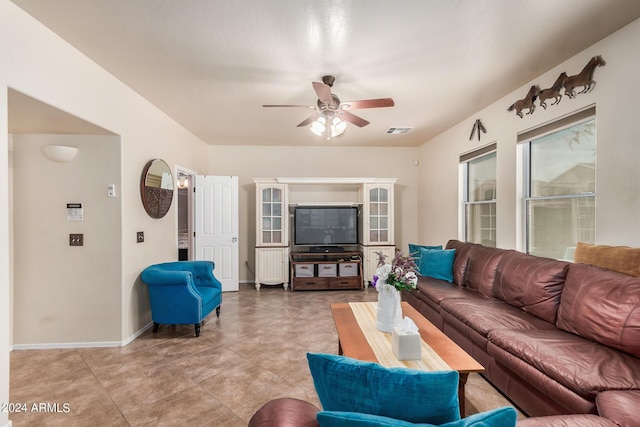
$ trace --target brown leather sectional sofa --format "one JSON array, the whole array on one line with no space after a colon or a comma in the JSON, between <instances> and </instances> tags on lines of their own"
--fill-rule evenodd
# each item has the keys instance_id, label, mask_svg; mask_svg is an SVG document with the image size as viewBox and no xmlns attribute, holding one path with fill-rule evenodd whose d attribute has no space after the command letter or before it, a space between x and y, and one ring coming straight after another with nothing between
<instances>
[{"instance_id":1,"label":"brown leather sectional sofa","mask_svg":"<svg viewBox=\"0 0 640 427\"><path fill-rule=\"evenodd\" d=\"M578 244L575 254L576 264L536 257L510 250L497 249L451 240L446 247L456 249L453 271L454 283L421 276L416 290L402 293L405 299L486 367L486 377L532 418L518 420L517 427L640 427L640 276L640 259L640 249L636 249ZM273 399L255 413L248 427L317 427L316 414L319 409L308 402L291 398ZM600 265L608 270L587 264Z\"/></svg>"},{"instance_id":2,"label":"brown leather sectional sofa","mask_svg":"<svg viewBox=\"0 0 640 427\"><path fill-rule=\"evenodd\" d=\"M537 257L512 250L491 248L451 239L445 247L457 249L453 267L454 283L421 276L416 290L402 292L404 298L486 368L484 376L530 416L555 416L528 420L533 425L607 425L640 426L640 278L582 263L572 263ZM556 417L565 414L593 414L601 416L586 415Z\"/></svg>"}]
</instances>

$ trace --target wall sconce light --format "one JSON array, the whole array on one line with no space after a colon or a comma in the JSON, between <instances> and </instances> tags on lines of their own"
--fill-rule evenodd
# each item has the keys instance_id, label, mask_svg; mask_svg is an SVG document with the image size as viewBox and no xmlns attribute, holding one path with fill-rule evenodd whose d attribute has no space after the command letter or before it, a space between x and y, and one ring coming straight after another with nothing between
<instances>
[{"instance_id":1,"label":"wall sconce light","mask_svg":"<svg viewBox=\"0 0 640 427\"><path fill-rule=\"evenodd\" d=\"M68 162L74 159L79 149L75 147L56 145L47 145L41 147L41 150L45 156L50 160L57 162L62 163Z\"/></svg>"}]
</instances>

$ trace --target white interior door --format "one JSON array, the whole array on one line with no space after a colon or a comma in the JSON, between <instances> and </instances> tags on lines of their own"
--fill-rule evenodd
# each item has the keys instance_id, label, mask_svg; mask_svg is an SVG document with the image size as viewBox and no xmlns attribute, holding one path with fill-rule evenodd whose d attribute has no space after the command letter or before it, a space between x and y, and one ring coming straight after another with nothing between
<instances>
[{"instance_id":1,"label":"white interior door","mask_svg":"<svg viewBox=\"0 0 640 427\"><path fill-rule=\"evenodd\" d=\"M195 235L194 239L196 260L210 260L215 262L214 276L222 282L222 291L239 291L239 262L238 239L238 176L209 176L195 175L194 207L195 217Z\"/></svg>"}]
</instances>

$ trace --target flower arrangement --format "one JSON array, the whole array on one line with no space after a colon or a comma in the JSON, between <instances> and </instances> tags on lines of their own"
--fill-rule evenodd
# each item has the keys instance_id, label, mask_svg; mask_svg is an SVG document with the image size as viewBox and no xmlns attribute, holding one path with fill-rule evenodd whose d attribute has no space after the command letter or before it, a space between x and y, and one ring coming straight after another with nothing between
<instances>
[{"instance_id":1,"label":"flower arrangement","mask_svg":"<svg viewBox=\"0 0 640 427\"><path fill-rule=\"evenodd\" d=\"M386 264L384 260L388 257L380 252L375 252L378 256L378 267L372 281L373 286L380 292L388 289L383 285L388 285L399 291L406 290L415 289L418 281L416 272L417 268L414 258L406 254L401 251L397 251L393 259L391 264Z\"/></svg>"}]
</instances>

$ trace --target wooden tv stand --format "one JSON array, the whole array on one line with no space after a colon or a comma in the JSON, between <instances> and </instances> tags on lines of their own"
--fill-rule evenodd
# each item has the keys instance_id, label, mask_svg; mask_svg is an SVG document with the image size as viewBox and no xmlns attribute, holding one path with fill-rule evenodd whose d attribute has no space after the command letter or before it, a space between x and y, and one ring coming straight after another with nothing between
<instances>
[{"instance_id":1,"label":"wooden tv stand","mask_svg":"<svg viewBox=\"0 0 640 427\"><path fill-rule=\"evenodd\" d=\"M290 254L290 274L292 291L305 290L311 290L364 289L362 261L362 252L329 252L325 253L305 252L295 252Z\"/></svg>"}]
</instances>

